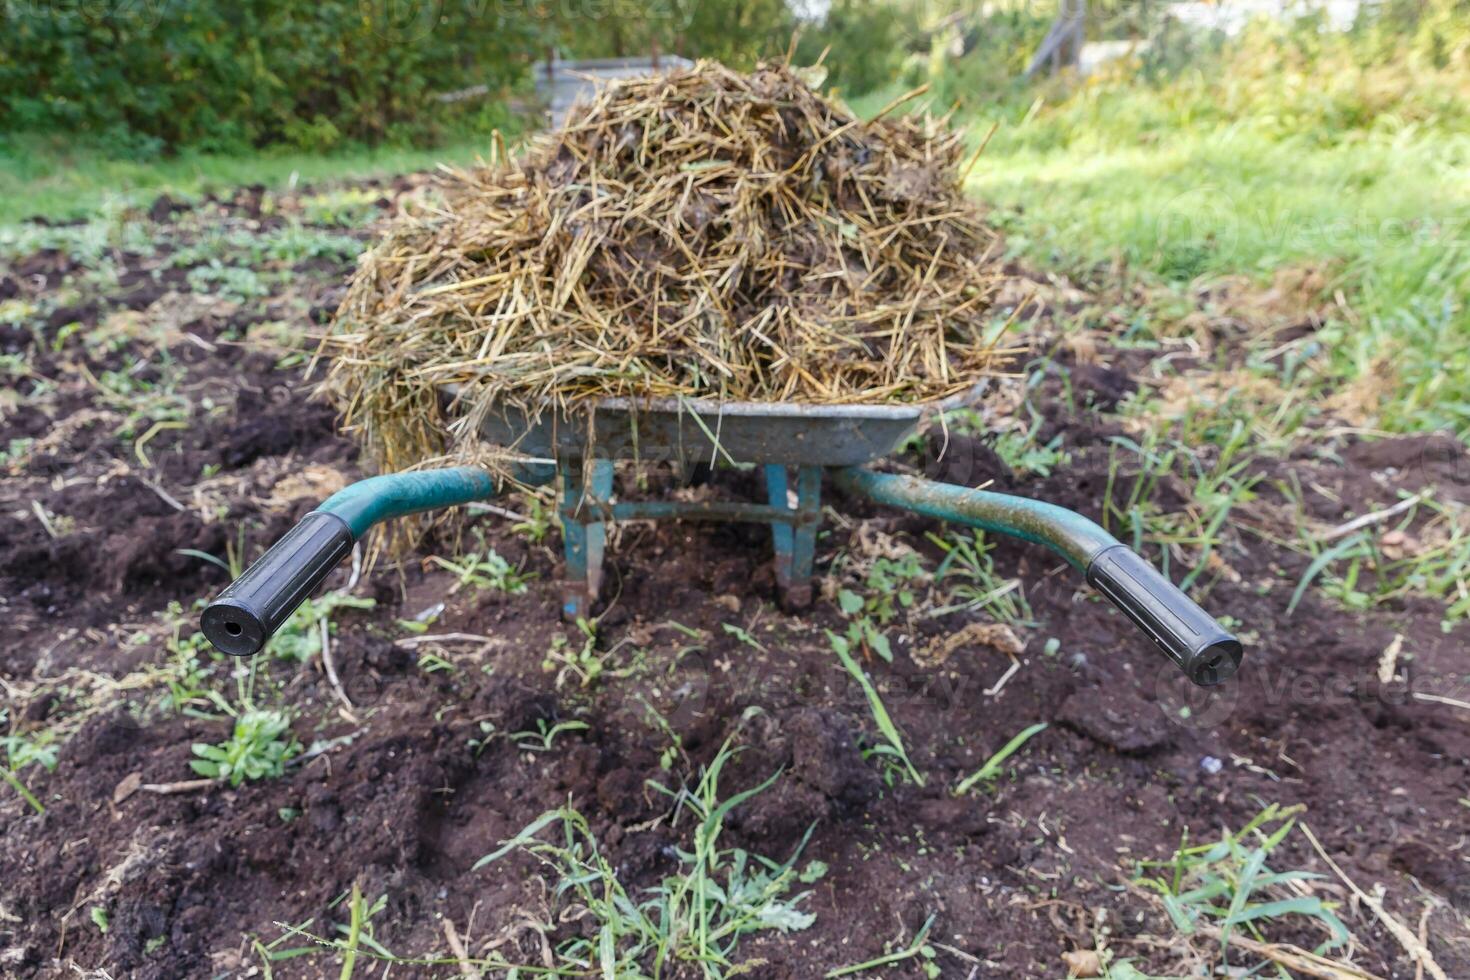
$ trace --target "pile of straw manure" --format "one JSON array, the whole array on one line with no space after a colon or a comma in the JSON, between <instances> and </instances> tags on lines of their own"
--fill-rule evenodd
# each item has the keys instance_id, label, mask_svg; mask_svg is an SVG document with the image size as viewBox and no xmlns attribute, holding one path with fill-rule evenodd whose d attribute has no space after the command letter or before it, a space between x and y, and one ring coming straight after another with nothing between
<instances>
[{"instance_id":1,"label":"pile of straw manure","mask_svg":"<svg viewBox=\"0 0 1470 980\"><path fill-rule=\"evenodd\" d=\"M938 120L893 114L866 122L807 87L798 68L767 64L748 75L705 63L668 76L613 83L557 131L536 136L515 161L501 155L476 169L444 171L440 204L398 219L362 259L322 348L332 362L324 387L380 467L395 469L472 446L474 433L465 420L490 403L568 410L602 396L669 397L831 404L930 400L966 391L995 367L993 292L999 281L997 240L962 193L963 140ZM446 406L439 387L461 385L459 400Z\"/></svg>"}]
</instances>

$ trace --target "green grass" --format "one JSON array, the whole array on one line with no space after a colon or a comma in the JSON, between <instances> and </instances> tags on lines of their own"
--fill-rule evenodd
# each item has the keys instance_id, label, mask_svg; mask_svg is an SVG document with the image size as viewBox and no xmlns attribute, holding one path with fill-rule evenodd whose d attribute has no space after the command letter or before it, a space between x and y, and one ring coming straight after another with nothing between
<instances>
[{"instance_id":1,"label":"green grass","mask_svg":"<svg viewBox=\"0 0 1470 980\"><path fill-rule=\"evenodd\" d=\"M377 148L324 155L273 152L233 156L186 154L163 160L114 159L67 147L63 141L0 136L0 224L13 223L35 215L53 219L89 218L117 204L145 205L162 192L190 198L242 185L259 184L277 190L296 183L368 178L431 168L438 163L464 164L489 151L488 137L432 149Z\"/></svg>"},{"instance_id":2,"label":"green grass","mask_svg":"<svg viewBox=\"0 0 1470 980\"><path fill-rule=\"evenodd\" d=\"M723 836L729 812L774 785L781 772L743 791L726 796L718 786L723 769L738 753L732 733L693 783L669 787L650 781L646 788L672 800L671 829L688 842L669 849L678 866L656 884L636 885L619 876L620 869L604 855L587 819L569 804L542 814L473 867L508 881L521 881L526 868L505 868L498 863L517 855L533 859L554 886L547 897L546 922L528 919L546 950L539 964L517 964L504 958L517 950L489 948L487 958L403 957L391 953L374 936L373 919L388 906L386 895L369 904L357 883L332 906L346 905L350 921L334 923L336 935L313 934L314 917L296 925L278 922L283 934L268 943L253 937L252 947L271 977L271 964L308 956L341 955L341 980L396 966L448 967L454 975L471 972L510 977L703 977L709 980L748 975L765 962L760 958L739 959L742 938L759 932L794 933L810 928L817 916L807 908L811 887L829 872L819 859L797 864L812 831L810 827L784 863L725 844ZM934 952L921 945L928 932L928 923L910 949L872 962L885 963ZM583 923L576 929L558 929L570 921ZM760 710L748 709L741 725ZM680 825L687 819L694 824L685 832ZM369 960L373 970L356 970Z\"/></svg>"},{"instance_id":3,"label":"green grass","mask_svg":"<svg viewBox=\"0 0 1470 980\"><path fill-rule=\"evenodd\" d=\"M216 744L196 743L191 746L192 753L200 758L190 760L191 768L199 775L222 781L227 780L236 788L244 781L277 778L284 776L286 763L303 749L290 732L290 718L284 711L249 709L235 719L231 738Z\"/></svg>"},{"instance_id":4,"label":"green grass","mask_svg":"<svg viewBox=\"0 0 1470 980\"><path fill-rule=\"evenodd\" d=\"M483 552L470 554L456 562L437 556L431 556L431 562L456 575L456 582L448 594L453 595L466 585L473 585L476 589L501 592L513 595L524 594L528 589L528 582L536 577L535 573L528 573L510 563L491 547L485 547Z\"/></svg>"},{"instance_id":5,"label":"green grass","mask_svg":"<svg viewBox=\"0 0 1470 980\"><path fill-rule=\"evenodd\" d=\"M1324 876L1303 870L1273 871L1265 862L1296 827L1296 816L1306 809L1301 805L1284 808L1273 802L1238 832L1222 829L1219 841L1191 846L1186 838L1170 859L1163 861L1142 861L1134 885L1158 898L1178 936L1204 939L1220 969L1208 973L1223 973L1233 951L1232 937L1244 936L1258 943L1269 943L1278 934L1292 935L1304 927L1322 938L1313 951L1319 955L1351 945L1352 936L1336 914L1337 903L1325 900L1314 893L1313 883Z\"/></svg>"},{"instance_id":6,"label":"green grass","mask_svg":"<svg viewBox=\"0 0 1470 980\"><path fill-rule=\"evenodd\" d=\"M740 964L736 948L744 935L771 930L786 933L809 929L816 916L803 908L809 892L792 890L815 882L826 873L826 866L813 860L803 870L796 867L806 836L784 863L721 844L729 811L770 787L780 776L779 771L754 787L727 797L718 788L723 768L736 755L731 735L693 786L670 788L649 784L675 801L675 823L685 813L694 819L689 848L675 847L679 869L652 888L636 891L619 878L615 867L604 855L584 816L569 806L544 813L501 847L474 864L480 870L516 852L534 857L556 882L556 899L565 906L563 921L586 916L592 927L556 947L557 964L548 971L562 974L638 977L674 974L717 978L745 973L760 962Z\"/></svg>"},{"instance_id":7,"label":"green grass","mask_svg":"<svg viewBox=\"0 0 1470 980\"><path fill-rule=\"evenodd\" d=\"M1045 205L1045 214L1028 216L1040 242L1101 260L1120 249L1128 258L1174 276L1242 270L1268 272L1284 263L1328 257L1356 259L1387 255L1418 270L1427 264L1422 253L1444 247L1440 241L1470 219L1470 200L1463 194L1463 165L1470 152L1470 136L1433 129L1412 128L1368 134L1360 141L1322 146L1309 135L1280 137L1246 121L1148 135L1126 122L1152 95L1149 90L1118 93L1108 106L1063 107L1027 122L1001 127L968 184L986 199L1001 205Z\"/></svg>"},{"instance_id":8,"label":"green grass","mask_svg":"<svg viewBox=\"0 0 1470 980\"><path fill-rule=\"evenodd\" d=\"M1170 50L1149 70L1122 69L1104 77L1000 88L993 102L960 115L975 140L997 127L965 186L988 205L1011 250L1039 266L1082 274L1119 260L1147 282L1183 291L1212 277L1244 274L1265 286L1283 266L1313 266L1327 274L1321 303L1343 298L1318 338L1337 384L1383 372L1393 382L1376 422L1400 432L1443 426L1470 435L1470 258L1470 118L1470 64L1463 40L1470 32L1464 10L1438 0L1416 8L1420 20L1409 28L1387 19L1346 35L1261 26L1221 51ZM1145 311L1158 333L1168 333L1187 303ZM852 101L858 113L875 113L897 93L896 86ZM962 61L946 68L958 79L968 70Z\"/></svg>"},{"instance_id":9,"label":"green grass","mask_svg":"<svg viewBox=\"0 0 1470 980\"><path fill-rule=\"evenodd\" d=\"M1016 628L1036 626L1019 578L1008 579L998 573L991 553L995 547L982 530L966 528L963 532L951 529L946 537L927 531L925 537L946 554L934 574L934 580L947 588L947 603L930 610L930 616L940 616L966 609L985 612L997 622Z\"/></svg>"},{"instance_id":10,"label":"green grass","mask_svg":"<svg viewBox=\"0 0 1470 980\"><path fill-rule=\"evenodd\" d=\"M994 781L1002 774L1002 767L1007 760L1024 746L1027 741L1048 727L1048 723L1040 722L1029 726L1014 736L999 750L991 756L981 768L957 784L953 791L955 796L963 796L977 785Z\"/></svg>"},{"instance_id":11,"label":"green grass","mask_svg":"<svg viewBox=\"0 0 1470 980\"><path fill-rule=\"evenodd\" d=\"M887 762L917 785L924 786L925 778L912 763L906 750L901 733L889 714L876 688L866 672L851 655L851 643L847 638L827 630L826 635L833 650L845 670L863 691L875 724L884 740L882 744L875 744L868 754L876 755ZM885 772L885 780L891 784L891 772Z\"/></svg>"},{"instance_id":12,"label":"green grass","mask_svg":"<svg viewBox=\"0 0 1470 980\"><path fill-rule=\"evenodd\" d=\"M1059 108L1000 130L967 185L977 196L1004 209L1012 247L1041 262L1075 266L1109 262L1118 257L1169 282L1184 283L1201 276L1245 273L1267 283L1275 269L1291 264L1326 263L1360 322L1336 319L1321 336L1343 378L1370 372L1378 357L1394 357L1402 384L1394 411L1380 421L1388 429L1407 429L1450 424L1463 433L1470 425L1470 315L1462 300L1470 291L1470 200L1464 178L1470 136L1431 126L1374 131L1350 142L1322 146L1312 135L1279 137L1263 123L1237 121L1150 134L1128 120L1142 118L1154 93L1142 88Z\"/></svg>"}]
</instances>

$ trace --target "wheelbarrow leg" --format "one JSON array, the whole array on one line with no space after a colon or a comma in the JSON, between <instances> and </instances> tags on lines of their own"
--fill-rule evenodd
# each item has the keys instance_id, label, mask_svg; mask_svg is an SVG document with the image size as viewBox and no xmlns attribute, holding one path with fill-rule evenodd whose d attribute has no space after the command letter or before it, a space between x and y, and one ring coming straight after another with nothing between
<instances>
[{"instance_id":1,"label":"wheelbarrow leg","mask_svg":"<svg viewBox=\"0 0 1470 980\"><path fill-rule=\"evenodd\" d=\"M812 597L812 583L816 532L820 517L820 495L822 468L813 466L797 467L796 507L790 521L774 521L772 527L775 571L781 603L788 609L804 609L811 605ZM788 467L769 464L765 469L768 500L771 506L790 509Z\"/></svg>"},{"instance_id":2,"label":"wheelbarrow leg","mask_svg":"<svg viewBox=\"0 0 1470 980\"><path fill-rule=\"evenodd\" d=\"M602 520L586 520L592 511L586 504L592 501L608 501L612 494L614 468L611 460L598 459L591 461L589 478L584 480L584 467L580 460L561 463L562 485L561 514L566 566L563 617L572 621L590 616L591 610L599 595L603 572L606 526Z\"/></svg>"}]
</instances>

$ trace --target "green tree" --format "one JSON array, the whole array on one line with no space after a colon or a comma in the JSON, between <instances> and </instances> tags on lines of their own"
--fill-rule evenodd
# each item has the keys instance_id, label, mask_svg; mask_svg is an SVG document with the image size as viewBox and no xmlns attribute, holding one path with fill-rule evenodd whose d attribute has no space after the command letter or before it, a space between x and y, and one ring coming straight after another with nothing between
<instances>
[{"instance_id":1,"label":"green tree","mask_svg":"<svg viewBox=\"0 0 1470 980\"><path fill-rule=\"evenodd\" d=\"M247 0L233 5L197 0L142 0L136 3L13 3L0 6L0 114L8 131L58 131L133 148L156 149L188 145L208 151L281 143L319 150L341 143L428 142L484 111L484 101L442 102L433 96L477 84L500 90L521 78L537 47L535 21L513 6L481 0L330 0L308 4L279 0Z\"/></svg>"}]
</instances>

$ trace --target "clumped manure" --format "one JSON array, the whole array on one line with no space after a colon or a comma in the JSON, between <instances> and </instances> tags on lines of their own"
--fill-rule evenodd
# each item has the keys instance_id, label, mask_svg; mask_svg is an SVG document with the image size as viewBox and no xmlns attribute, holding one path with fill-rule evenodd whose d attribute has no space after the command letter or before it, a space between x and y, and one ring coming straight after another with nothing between
<instances>
[{"instance_id":1,"label":"clumped manure","mask_svg":"<svg viewBox=\"0 0 1470 980\"><path fill-rule=\"evenodd\" d=\"M516 159L499 152L479 168L443 171L440 204L400 218L362 259L321 351L332 362L323 387L382 468L399 469L435 456L474 449L474 421L493 404L575 411L602 397L669 397L832 404L930 400L966 391L997 366L992 296L999 281L999 241L960 190L965 142L940 119L892 114L868 122L810 88L802 70L777 63L743 75L708 61L671 75L613 83L558 129L534 137ZM451 405L442 394L448 384L460 393Z\"/></svg>"}]
</instances>

